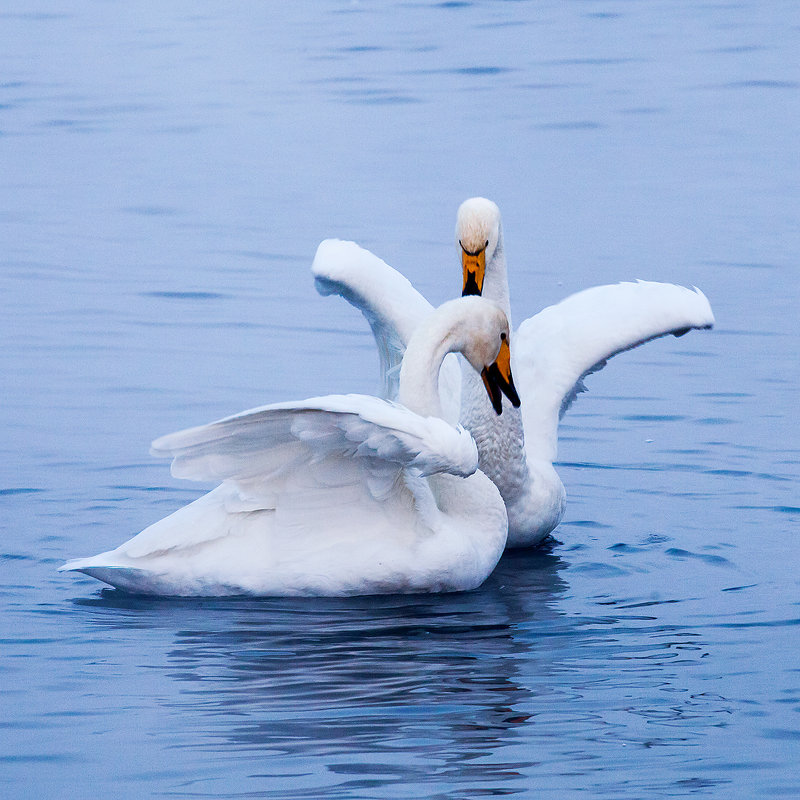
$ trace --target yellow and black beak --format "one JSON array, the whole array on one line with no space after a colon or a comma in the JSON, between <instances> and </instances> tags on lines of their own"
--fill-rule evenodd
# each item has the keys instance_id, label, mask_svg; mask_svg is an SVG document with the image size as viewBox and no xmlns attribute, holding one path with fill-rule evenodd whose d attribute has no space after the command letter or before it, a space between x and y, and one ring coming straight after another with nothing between
<instances>
[{"instance_id":1,"label":"yellow and black beak","mask_svg":"<svg viewBox=\"0 0 800 800\"><path fill-rule=\"evenodd\" d=\"M500 351L494 363L482 370L481 376L494 409L499 416L502 412L502 400L501 391L506 396L515 408L520 406L521 402L513 382L510 364L510 351L507 337L504 337L501 346Z\"/></svg>"},{"instance_id":2,"label":"yellow and black beak","mask_svg":"<svg viewBox=\"0 0 800 800\"><path fill-rule=\"evenodd\" d=\"M486 264L486 248L488 245L488 240L482 249L474 252L467 251L460 242L462 253L463 283L462 292L462 296L475 295L481 295L484 281Z\"/></svg>"}]
</instances>

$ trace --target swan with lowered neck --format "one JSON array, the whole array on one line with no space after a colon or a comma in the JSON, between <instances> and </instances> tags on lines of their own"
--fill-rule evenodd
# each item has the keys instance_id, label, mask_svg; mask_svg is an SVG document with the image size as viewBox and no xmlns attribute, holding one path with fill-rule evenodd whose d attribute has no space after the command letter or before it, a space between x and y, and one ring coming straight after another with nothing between
<instances>
[{"instance_id":1,"label":"swan with lowered neck","mask_svg":"<svg viewBox=\"0 0 800 800\"><path fill-rule=\"evenodd\" d=\"M495 420L489 413L474 375L463 369L459 389L457 366L445 364L442 375L444 407L471 432L478 446L480 469L495 482L504 500L509 518L508 547L537 546L557 525L563 516L566 499L564 487L552 464L557 456L558 421L579 392L583 391L583 378L602 368L610 357L663 335L681 335L693 328L711 328L715 319L703 292L671 284L640 281L595 287L577 293L525 320L512 335L512 366L523 402L520 412L513 409ZM364 312L378 343L384 396L394 396L396 367L410 333L432 308L406 279L374 255L349 242L327 240L320 245L312 268L318 290L323 294L339 293ZM461 256L463 294L481 294L499 305L510 319L510 302L499 207L485 198L473 198L462 203L457 215L456 238Z\"/></svg>"},{"instance_id":2,"label":"swan with lowered neck","mask_svg":"<svg viewBox=\"0 0 800 800\"><path fill-rule=\"evenodd\" d=\"M220 486L111 551L66 563L60 570L82 572L126 591L155 595L342 595L469 590L483 583L504 550L508 521L503 502L494 484L477 470L477 449L469 433L442 420L437 375L447 353L458 352L481 374L498 415L502 409L500 391L519 404L511 377L506 316L497 306L480 298L462 298L445 304L421 321L408 343L399 378L399 404L364 395L326 396L298 402L273 404L155 440L154 453L173 457L172 472L176 477L222 481Z\"/></svg>"}]
</instances>

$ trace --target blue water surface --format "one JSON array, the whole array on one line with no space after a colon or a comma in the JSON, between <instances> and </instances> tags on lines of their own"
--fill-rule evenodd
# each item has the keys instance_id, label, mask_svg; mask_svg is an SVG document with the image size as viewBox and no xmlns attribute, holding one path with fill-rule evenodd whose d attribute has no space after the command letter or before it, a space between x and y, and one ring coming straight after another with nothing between
<instances>
[{"instance_id":1,"label":"blue water surface","mask_svg":"<svg viewBox=\"0 0 800 800\"><path fill-rule=\"evenodd\" d=\"M800 6L793 1L606 0L254 3L7 0L0 11L0 376L0 791L3 797L372 798L739 798L800 796L800 585L797 406L800 209ZM368 326L343 301L316 295L308 269L318 242L329 236L354 239L400 269L436 304L458 294L461 280L452 231L459 202L478 193L502 208L515 323L581 287L638 278L700 286L715 307L716 329L657 341L620 356L596 376L562 423L558 468L569 494L566 517L545 549L507 555L483 587L464 595L292 600L159 600L132 597L56 569L65 559L110 549L203 491L173 478L147 451L156 436L270 401L376 388L377 362Z\"/></svg>"}]
</instances>

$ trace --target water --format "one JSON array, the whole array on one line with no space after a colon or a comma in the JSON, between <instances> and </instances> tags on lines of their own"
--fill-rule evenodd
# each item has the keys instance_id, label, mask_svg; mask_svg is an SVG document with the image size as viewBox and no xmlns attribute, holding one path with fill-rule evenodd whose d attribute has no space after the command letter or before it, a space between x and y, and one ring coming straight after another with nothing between
<instances>
[{"instance_id":1,"label":"water","mask_svg":"<svg viewBox=\"0 0 800 800\"><path fill-rule=\"evenodd\" d=\"M541 798L780 797L799 796L800 690L797 526L799 453L796 424L800 87L796 55L800 13L795 2L633 2L279 3L10 3L0 13L0 219L1 375L0 789L4 797L457 798L504 795ZM701 286L719 320L715 331L650 343L598 373L562 425L559 468L568 492L567 516L544 551L507 556L482 589L465 595L347 600L176 601L135 599L54 570L65 558L106 550L198 494L198 487L177 482L146 451L155 436L265 402L327 392L373 391L377 367L367 326L344 303L315 295L308 271L317 242L329 235L355 239L401 269L437 304L459 291L452 233L457 205L475 193L494 198L503 211L515 320L588 285L639 277Z\"/></svg>"}]
</instances>

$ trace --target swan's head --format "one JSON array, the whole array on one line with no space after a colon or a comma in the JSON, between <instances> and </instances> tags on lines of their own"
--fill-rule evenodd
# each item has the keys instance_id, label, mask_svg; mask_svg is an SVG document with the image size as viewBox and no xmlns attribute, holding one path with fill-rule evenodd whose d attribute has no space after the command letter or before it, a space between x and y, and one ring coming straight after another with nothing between
<instances>
[{"instance_id":1,"label":"swan's head","mask_svg":"<svg viewBox=\"0 0 800 800\"><path fill-rule=\"evenodd\" d=\"M505 394L514 407L520 407L520 399L515 388L511 371L509 342L510 338L509 324L505 313L496 305L482 298L474 297L464 297L451 302L458 310L462 322L461 327L463 332L457 348L474 369L480 373L492 404L498 415L502 413L502 400L501 393Z\"/></svg>"},{"instance_id":2,"label":"swan's head","mask_svg":"<svg viewBox=\"0 0 800 800\"><path fill-rule=\"evenodd\" d=\"M459 208L457 216L456 233L456 240L460 249L463 269L463 284L462 295L478 295L482 294L487 262L492 260L500 238L500 212L498 206L490 200L480 197L475 197L464 201Z\"/></svg>"}]
</instances>

